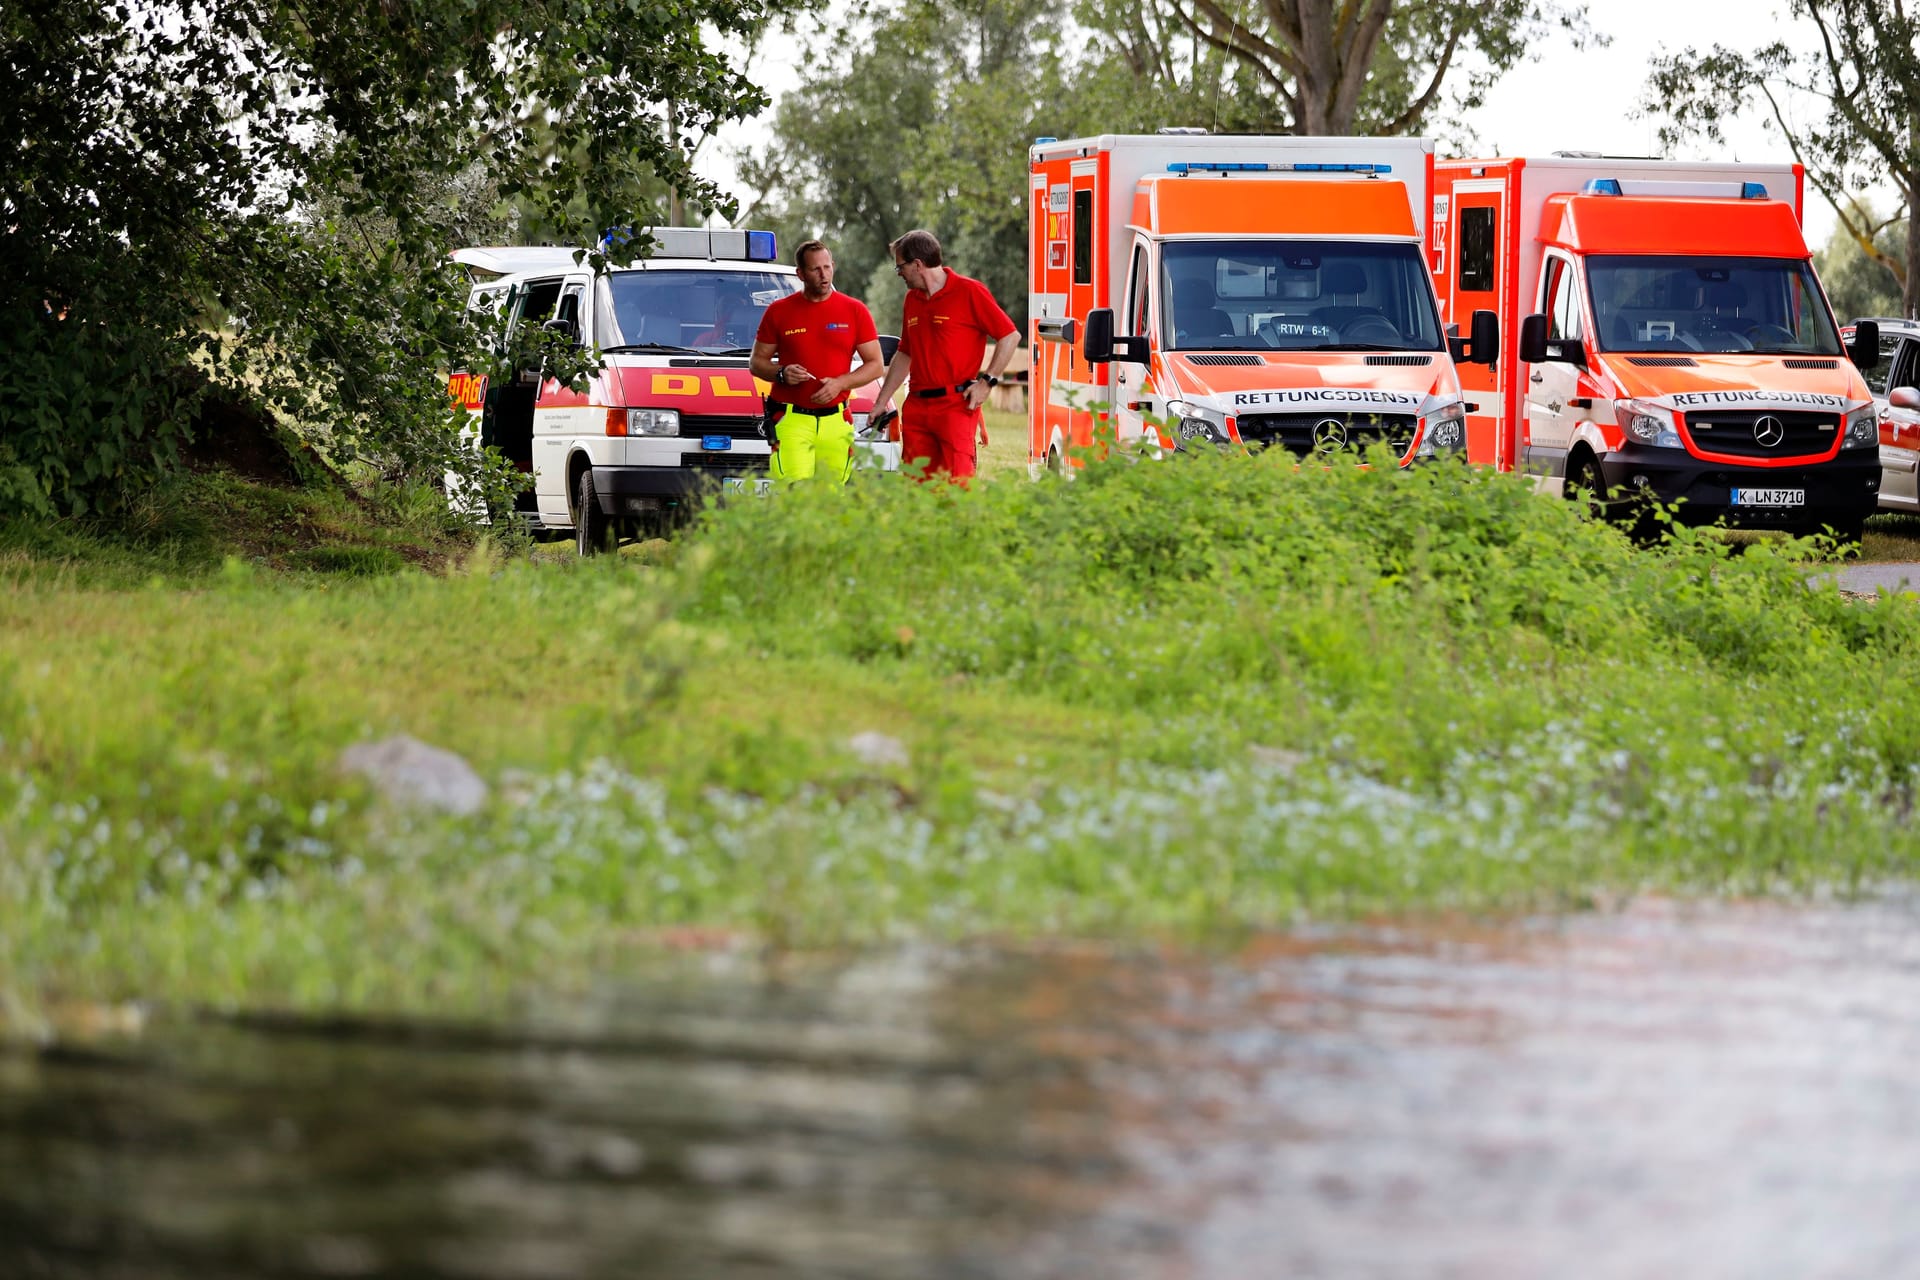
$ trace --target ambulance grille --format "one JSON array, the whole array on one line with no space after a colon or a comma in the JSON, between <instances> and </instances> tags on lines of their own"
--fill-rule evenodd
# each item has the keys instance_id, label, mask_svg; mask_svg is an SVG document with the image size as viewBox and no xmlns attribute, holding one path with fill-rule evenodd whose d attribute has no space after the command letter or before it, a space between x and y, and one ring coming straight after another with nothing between
<instances>
[{"instance_id":1,"label":"ambulance grille","mask_svg":"<svg viewBox=\"0 0 1920 1280\"><path fill-rule=\"evenodd\" d=\"M1699 448L1718 454L1747 457L1782 458L1824 454L1832 448L1836 439L1840 420L1837 415L1807 412L1743 410L1725 410L1685 414L1685 424ZM1756 422L1763 416L1779 419L1783 433L1780 443L1768 448L1756 439Z\"/></svg>"},{"instance_id":2,"label":"ambulance grille","mask_svg":"<svg viewBox=\"0 0 1920 1280\"><path fill-rule=\"evenodd\" d=\"M1367 355L1363 363L1368 366L1425 366L1432 362L1433 357L1424 355Z\"/></svg>"},{"instance_id":3,"label":"ambulance grille","mask_svg":"<svg viewBox=\"0 0 1920 1280\"><path fill-rule=\"evenodd\" d=\"M679 435L683 438L697 438L708 435L725 435L733 437L759 437L760 415L693 415L683 414L680 419L681 427Z\"/></svg>"},{"instance_id":4,"label":"ambulance grille","mask_svg":"<svg viewBox=\"0 0 1920 1280\"><path fill-rule=\"evenodd\" d=\"M1363 449L1375 443L1385 443L1398 455L1404 455L1411 446L1417 423L1415 415L1381 415L1322 412L1318 413L1260 414L1240 415L1236 421L1242 441L1248 445L1281 446L1302 457L1312 456L1327 434L1321 424L1337 420L1346 445Z\"/></svg>"},{"instance_id":5,"label":"ambulance grille","mask_svg":"<svg viewBox=\"0 0 1920 1280\"><path fill-rule=\"evenodd\" d=\"M769 456L765 454L735 454L730 452L708 453L690 451L682 454L681 464L692 469L709 472L733 473L768 470Z\"/></svg>"},{"instance_id":6,"label":"ambulance grille","mask_svg":"<svg viewBox=\"0 0 1920 1280\"><path fill-rule=\"evenodd\" d=\"M1693 367L1698 364L1691 356L1656 356L1628 356L1628 362L1637 366L1648 367Z\"/></svg>"},{"instance_id":7,"label":"ambulance grille","mask_svg":"<svg viewBox=\"0 0 1920 1280\"><path fill-rule=\"evenodd\" d=\"M1837 361L1829 359L1825 360L1817 359L1787 359L1784 363L1788 369L1831 369L1836 367Z\"/></svg>"},{"instance_id":8,"label":"ambulance grille","mask_svg":"<svg viewBox=\"0 0 1920 1280\"><path fill-rule=\"evenodd\" d=\"M1195 354L1185 357L1191 364L1201 366L1258 366L1265 363L1260 356L1248 354Z\"/></svg>"}]
</instances>

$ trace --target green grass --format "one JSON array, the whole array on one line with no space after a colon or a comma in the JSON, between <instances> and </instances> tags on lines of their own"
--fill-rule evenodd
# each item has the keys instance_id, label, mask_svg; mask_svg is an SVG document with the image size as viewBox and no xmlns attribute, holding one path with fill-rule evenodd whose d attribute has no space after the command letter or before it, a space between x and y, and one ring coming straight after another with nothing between
<instances>
[{"instance_id":1,"label":"green grass","mask_svg":"<svg viewBox=\"0 0 1920 1280\"><path fill-rule=\"evenodd\" d=\"M1859 605L1805 583L1805 546L1769 541L1742 548L1684 531L1648 550L1505 477L1455 468L1298 469L1281 458L1116 462L1029 484L1019 432L994 432L1020 452L970 491L879 477L724 507L672 542L589 563L457 548L407 499L189 488L168 498L139 536L0 525L0 1020L31 1033L76 1004L134 997L316 1007L489 1008L530 986L562 988L695 928L761 945L855 944L908 936L1173 934L1204 941L1315 918L1398 911L1574 909L1629 893L1848 893L1912 875L1920 845L1908 821L1920 755L1920 693L1900 679L1920 647L1920 604L1893 597ZM462 754L493 787L483 812L457 820L394 807L336 763L349 744L403 732ZM906 764L865 764L847 744L868 729L903 741Z\"/></svg>"}]
</instances>

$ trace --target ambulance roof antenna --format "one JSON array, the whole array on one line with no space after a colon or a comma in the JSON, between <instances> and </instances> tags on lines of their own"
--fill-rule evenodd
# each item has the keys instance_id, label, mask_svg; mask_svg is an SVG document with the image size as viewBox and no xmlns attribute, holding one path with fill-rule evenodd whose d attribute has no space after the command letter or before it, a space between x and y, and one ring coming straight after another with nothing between
<instances>
[{"instance_id":1,"label":"ambulance roof antenna","mask_svg":"<svg viewBox=\"0 0 1920 1280\"><path fill-rule=\"evenodd\" d=\"M1220 91L1221 86L1220 80L1216 78L1214 109L1213 119L1210 132L1214 134L1218 134ZM1236 10L1230 30L1228 43L1230 47L1237 36L1237 29L1238 23ZM1223 55L1223 68L1227 65Z\"/></svg>"}]
</instances>

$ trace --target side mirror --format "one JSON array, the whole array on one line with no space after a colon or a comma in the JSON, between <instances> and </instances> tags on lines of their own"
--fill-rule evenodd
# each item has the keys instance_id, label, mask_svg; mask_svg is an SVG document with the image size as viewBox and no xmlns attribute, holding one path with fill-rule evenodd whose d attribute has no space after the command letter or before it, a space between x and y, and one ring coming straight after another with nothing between
<instances>
[{"instance_id":1,"label":"side mirror","mask_svg":"<svg viewBox=\"0 0 1920 1280\"><path fill-rule=\"evenodd\" d=\"M1589 367L1583 342L1577 338L1550 342L1548 338L1548 319L1543 313L1524 317L1521 327L1519 346L1519 358L1524 362L1532 364L1551 362L1571 363L1583 369ZM1486 314L1497 326L1497 319L1485 312L1477 312L1475 318L1477 340L1480 317ZM1478 358L1477 341L1474 358Z\"/></svg>"},{"instance_id":2,"label":"side mirror","mask_svg":"<svg viewBox=\"0 0 1920 1280\"><path fill-rule=\"evenodd\" d=\"M1115 315L1111 308L1097 308L1089 311L1086 319L1084 356L1088 363L1096 364L1120 361L1145 364L1149 358L1147 338L1138 336L1114 336Z\"/></svg>"},{"instance_id":3,"label":"side mirror","mask_svg":"<svg viewBox=\"0 0 1920 1280\"><path fill-rule=\"evenodd\" d=\"M1522 362L1533 364L1545 363L1548 359L1546 337L1548 329L1548 318L1543 314L1532 314L1523 318L1520 331L1518 356Z\"/></svg>"},{"instance_id":4,"label":"side mirror","mask_svg":"<svg viewBox=\"0 0 1920 1280\"><path fill-rule=\"evenodd\" d=\"M1492 366L1498 363L1500 340L1500 329L1498 316L1494 311L1482 309L1474 311L1472 319L1470 351L1467 358L1471 362Z\"/></svg>"},{"instance_id":5,"label":"side mirror","mask_svg":"<svg viewBox=\"0 0 1920 1280\"><path fill-rule=\"evenodd\" d=\"M880 334L878 338L883 364L889 364L896 353L899 342L898 336L890 334Z\"/></svg>"},{"instance_id":6,"label":"side mirror","mask_svg":"<svg viewBox=\"0 0 1920 1280\"><path fill-rule=\"evenodd\" d=\"M1891 408L1906 410L1920 410L1920 389L1908 386L1891 389L1887 402Z\"/></svg>"},{"instance_id":7,"label":"side mirror","mask_svg":"<svg viewBox=\"0 0 1920 1280\"><path fill-rule=\"evenodd\" d=\"M1854 335L1848 347L1849 358L1860 369L1870 369L1880 362L1878 323L1873 320L1858 320L1854 326Z\"/></svg>"},{"instance_id":8,"label":"side mirror","mask_svg":"<svg viewBox=\"0 0 1920 1280\"><path fill-rule=\"evenodd\" d=\"M565 335L569 340L578 341L578 335L577 328L572 320L564 318L556 317L545 322L542 327L546 331Z\"/></svg>"}]
</instances>

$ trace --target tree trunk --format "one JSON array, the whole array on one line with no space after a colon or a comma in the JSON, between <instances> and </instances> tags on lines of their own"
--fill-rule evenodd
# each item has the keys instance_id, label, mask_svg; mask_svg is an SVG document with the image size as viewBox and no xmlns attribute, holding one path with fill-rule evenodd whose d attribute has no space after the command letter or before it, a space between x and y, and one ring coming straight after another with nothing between
<instances>
[{"instance_id":1,"label":"tree trunk","mask_svg":"<svg viewBox=\"0 0 1920 1280\"><path fill-rule=\"evenodd\" d=\"M1902 303L1903 314L1909 319L1920 318L1920 213L1916 212L1914 198L1910 193L1907 212L1906 245ZM1909 192L1920 195L1920 170L1909 174Z\"/></svg>"}]
</instances>

